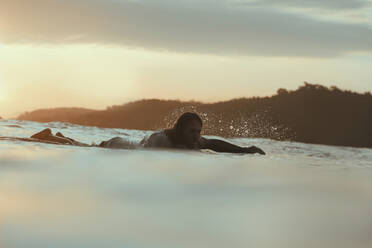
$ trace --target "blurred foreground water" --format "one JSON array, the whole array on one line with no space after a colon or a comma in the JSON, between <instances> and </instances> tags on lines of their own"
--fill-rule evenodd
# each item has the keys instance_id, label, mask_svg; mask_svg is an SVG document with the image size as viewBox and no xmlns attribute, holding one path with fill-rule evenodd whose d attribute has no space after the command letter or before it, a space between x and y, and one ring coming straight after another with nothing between
<instances>
[{"instance_id":1,"label":"blurred foreground water","mask_svg":"<svg viewBox=\"0 0 372 248\"><path fill-rule=\"evenodd\" d=\"M261 147L267 152L267 156L252 155L220 154L209 151L196 152L141 150L115 150L96 148L68 146L5 140L0 141L0 248L119 247L143 248L206 247L329 247L372 247L372 149L328 146L276 141L265 139L245 139L229 139L234 143L247 146L254 145ZM152 132L77 126L63 123L39 123L20 121L0 120L0 136L26 137L47 127L52 128L53 133L60 131L65 135L86 143L98 142L117 136L124 137L135 143Z\"/></svg>"}]
</instances>

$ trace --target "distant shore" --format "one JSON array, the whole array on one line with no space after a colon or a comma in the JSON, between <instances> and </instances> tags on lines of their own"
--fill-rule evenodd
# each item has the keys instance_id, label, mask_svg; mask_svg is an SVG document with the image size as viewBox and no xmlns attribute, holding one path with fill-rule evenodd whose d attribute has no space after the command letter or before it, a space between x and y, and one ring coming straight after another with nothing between
<instances>
[{"instance_id":1,"label":"distant shore","mask_svg":"<svg viewBox=\"0 0 372 248\"><path fill-rule=\"evenodd\" d=\"M269 138L277 140L286 140L329 145L339 145L359 147L372 147L372 94L368 92L362 94L349 91L341 90L334 86L329 88L315 84L305 83L296 90L290 91L283 89L279 89L276 94L270 97L258 97L234 99L227 101L208 104L199 102L185 102L174 100L147 99L109 107L105 110L95 110L80 108L65 108L41 109L21 114L17 119L44 122L59 121L82 125L110 128L116 128L150 130L169 128L180 114L187 111L198 112L204 122L204 134L231 137Z\"/></svg>"}]
</instances>

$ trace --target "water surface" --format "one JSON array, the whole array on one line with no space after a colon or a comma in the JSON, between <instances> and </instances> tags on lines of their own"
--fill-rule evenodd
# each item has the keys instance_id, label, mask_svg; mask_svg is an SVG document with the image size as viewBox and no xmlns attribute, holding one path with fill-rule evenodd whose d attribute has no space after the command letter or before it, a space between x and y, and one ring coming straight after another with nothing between
<instances>
[{"instance_id":1,"label":"water surface","mask_svg":"<svg viewBox=\"0 0 372 248\"><path fill-rule=\"evenodd\" d=\"M173 247L339 247L372 247L372 149L328 146L276 141L265 139L250 139L240 138L229 141L245 146L256 145L267 151L267 156L254 155L218 154L210 151L192 152L149 150L117 150L13 141L0 141L0 248L99 247ZM45 124L21 121L0 120L0 136L26 137L47 127L80 141L88 143L97 142L118 136L135 143L152 132L117 129L104 129L60 123Z\"/></svg>"}]
</instances>

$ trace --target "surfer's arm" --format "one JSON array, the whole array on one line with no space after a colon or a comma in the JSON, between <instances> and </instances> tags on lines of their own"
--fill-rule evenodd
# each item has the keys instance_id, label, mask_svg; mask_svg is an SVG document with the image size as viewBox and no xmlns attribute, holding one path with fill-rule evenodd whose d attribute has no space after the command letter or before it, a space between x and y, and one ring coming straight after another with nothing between
<instances>
[{"instance_id":1,"label":"surfer's arm","mask_svg":"<svg viewBox=\"0 0 372 248\"><path fill-rule=\"evenodd\" d=\"M257 153L264 155L265 153L264 151L259 148L254 146L248 147L241 147L227 142L222 140L214 139L207 139L203 137L202 136L201 145L201 149L209 149L218 152L239 153L248 153L252 154Z\"/></svg>"}]
</instances>

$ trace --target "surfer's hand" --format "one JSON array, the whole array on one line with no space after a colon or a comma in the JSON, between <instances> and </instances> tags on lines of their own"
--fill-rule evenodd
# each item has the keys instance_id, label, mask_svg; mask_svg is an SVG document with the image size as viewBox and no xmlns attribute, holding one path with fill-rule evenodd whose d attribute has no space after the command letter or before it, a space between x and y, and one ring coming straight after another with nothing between
<instances>
[{"instance_id":1,"label":"surfer's hand","mask_svg":"<svg viewBox=\"0 0 372 248\"><path fill-rule=\"evenodd\" d=\"M253 154L258 153L262 155L265 155L265 152L261 149L255 146L253 146L245 148L245 151L248 153Z\"/></svg>"}]
</instances>

